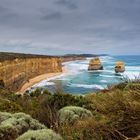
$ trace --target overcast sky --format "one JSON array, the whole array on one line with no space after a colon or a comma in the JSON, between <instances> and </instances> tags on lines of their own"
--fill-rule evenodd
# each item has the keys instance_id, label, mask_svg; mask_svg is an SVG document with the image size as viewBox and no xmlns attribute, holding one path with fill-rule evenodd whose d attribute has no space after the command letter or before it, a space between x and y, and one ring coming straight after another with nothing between
<instances>
[{"instance_id":1,"label":"overcast sky","mask_svg":"<svg viewBox=\"0 0 140 140\"><path fill-rule=\"evenodd\" d=\"M48 54L54 55L56 54L79 53L105 53L113 55L124 54L140 54L140 0L0 0L0 51L21 52L25 53Z\"/></svg>"}]
</instances>

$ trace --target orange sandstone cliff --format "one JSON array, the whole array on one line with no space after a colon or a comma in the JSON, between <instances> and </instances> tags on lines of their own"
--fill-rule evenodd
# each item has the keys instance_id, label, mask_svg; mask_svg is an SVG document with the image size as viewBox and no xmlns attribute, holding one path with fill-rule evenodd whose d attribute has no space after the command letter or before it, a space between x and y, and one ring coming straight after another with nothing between
<instances>
[{"instance_id":1,"label":"orange sandstone cliff","mask_svg":"<svg viewBox=\"0 0 140 140\"><path fill-rule=\"evenodd\" d=\"M0 87L3 87L12 91L18 91L25 83L29 81L29 79L30 79L43 74L50 73L62 72L62 62L72 61L77 60L82 60L87 58L81 55L75 55L57 56L36 55L32 54L28 54L12 53L0 52Z\"/></svg>"},{"instance_id":2,"label":"orange sandstone cliff","mask_svg":"<svg viewBox=\"0 0 140 140\"><path fill-rule=\"evenodd\" d=\"M37 56L35 57L18 57L11 60L12 59L7 60L7 59L0 62L0 85L12 91L16 91L20 89L23 85L24 83L28 82L29 79L37 76L43 74L47 73L60 72L62 71L61 59L56 57L45 57Z\"/></svg>"}]
</instances>

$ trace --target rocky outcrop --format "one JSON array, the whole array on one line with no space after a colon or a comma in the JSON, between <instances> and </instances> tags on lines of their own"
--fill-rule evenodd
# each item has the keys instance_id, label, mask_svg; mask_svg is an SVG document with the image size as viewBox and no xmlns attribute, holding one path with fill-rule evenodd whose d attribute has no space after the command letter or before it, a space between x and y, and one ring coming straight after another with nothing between
<instances>
[{"instance_id":1,"label":"rocky outcrop","mask_svg":"<svg viewBox=\"0 0 140 140\"><path fill-rule=\"evenodd\" d=\"M61 72L62 71L61 58L55 57L35 56L37 57L18 57L11 60L12 59L7 59L0 62L0 81L1 85L0 86L2 86L12 91L16 91L20 89L23 85L24 83L28 82L28 80L42 74L49 73L57 72Z\"/></svg>"},{"instance_id":2,"label":"rocky outcrop","mask_svg":"<svg viewBox=\"0 0 140 140\"><path fill-rule=\"evenodd\" d=\"M116 62L115 71L116 73L120 72L124 72L125 70L125 66L124 62L120 61L118 61Z\"/></svg>"},{"instance_id":3,"label":"rocky outcrop","mask_svg":"<svg viewBox=\"0 0 140 140\"><path fill-rule=\"evenodd\" d=\"M93 59L92 59L89 64L88 70L103 70L103 67L99 58L97 57Z\"/></svg>"}]
</instances>

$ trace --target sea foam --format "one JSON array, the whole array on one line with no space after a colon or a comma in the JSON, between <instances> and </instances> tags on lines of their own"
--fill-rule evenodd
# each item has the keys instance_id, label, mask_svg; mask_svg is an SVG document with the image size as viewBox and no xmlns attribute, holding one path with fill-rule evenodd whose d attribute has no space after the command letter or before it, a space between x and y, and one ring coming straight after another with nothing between
<instances>
[{"instance_id":1,"label":"sea foam","mask_svg":"<svg viewBox=\"0 0 140 140\"><path fill-rule=\"evenodd\" d=\"M70 84L67 86L76 87L87 88L91 88L89 89L93 88L100 89L104 89L104 87L100 85L95 84L91 85L83 84Z\"/></svg>"}]
</instances>

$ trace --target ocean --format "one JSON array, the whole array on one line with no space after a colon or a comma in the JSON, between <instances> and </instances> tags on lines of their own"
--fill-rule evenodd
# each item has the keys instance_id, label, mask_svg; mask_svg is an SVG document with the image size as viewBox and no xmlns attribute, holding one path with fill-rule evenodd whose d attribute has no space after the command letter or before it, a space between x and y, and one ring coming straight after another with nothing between
<instances>
[{"instance_id":1,"label":"ocean","mask_svg":"<svg viewBox=\"0 0 140 140\"><path fill-rule=\"evenodd\" d=\"M123 82L125 78L131 79L140 78L140 56L101 56L100 59L103 65L104 69L105 70L93 71L88 71L88 65L91 58L87 58L86 60L80 60L68 62L63 63L64 67L68 70L68 72L56 77L51 78L47 80L42 81L31 88L31 90L33 90L38 87L40 87L44 89L47 89L53 92L54 91L62 91L66 93L75 94L85 94L101 90L108 87L108 86L117 84ZM124 61L126 70L124 73L118 74L115 73L114 68L116 61L120 61L118 60Z\"/></svg>"}]
</instances>

